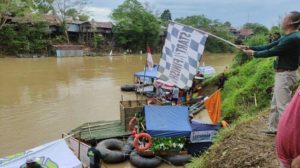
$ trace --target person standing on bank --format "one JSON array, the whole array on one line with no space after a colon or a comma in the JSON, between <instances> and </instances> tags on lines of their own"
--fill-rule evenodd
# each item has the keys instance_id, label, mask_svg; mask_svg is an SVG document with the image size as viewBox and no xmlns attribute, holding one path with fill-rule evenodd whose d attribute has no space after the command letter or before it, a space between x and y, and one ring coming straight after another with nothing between
<instances>
[{"instance_id":1,"label":"person standing on bank","mask_svg":"<svg viewBox=\"0 0 300 168\"><path fill-rule=\"evenodd\" d=\"M88 149L87 155L90 159L90 168L99 168L101 167L100 162L100 161L102 158L102 156L99 150L97 148L96 150L97 142L94 138L91 142L91 148Z\"/></svg>"},{"instance_id":2,"label":"person standing on bank","mask_svg":"<svg viewBox=\"0 0 300 168\"><path fill-rule=\"evenodd\" d=\"M299 64L300 48L300 33L298 30L300 23L300 12L293 11L289 13L283 20L282 25L282 29L284 32L286 34L276 41L264 46L238 46L249 56L253 56L256 58L264 58L268 57L277 56L276 60L274 61L275 77L274 91L272 100L271 105L271 112L269 118L269 126L268 130L264 131L267 135L275 135L277 130L277 125L282 113L291 99L291 93L290 87L296 83L297 79L297 69Z\"/></svg>"}]
</instances>

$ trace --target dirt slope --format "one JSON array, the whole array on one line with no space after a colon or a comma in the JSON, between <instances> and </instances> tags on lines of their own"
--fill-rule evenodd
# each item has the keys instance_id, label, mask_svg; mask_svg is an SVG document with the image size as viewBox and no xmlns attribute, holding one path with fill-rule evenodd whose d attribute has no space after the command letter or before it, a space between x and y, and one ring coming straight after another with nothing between
<instances>
[{"instance_id":1,"label":"dirt slope","mask_svg":"<svg viewBox=\"0 0 300 168\"><path fill-rule=\"evenodd\" d=\"M275 154L275 146L274 141L275 137L266 136L262 131L266 128L268 117L268 111L260 115L255 119L251 121L248 121L240 125L231 133L220 143L216 146L210 150L210 154L209 161L202 167L207 168L269 168L275 168L279 167Z\"/></svg>"}]
</instances>

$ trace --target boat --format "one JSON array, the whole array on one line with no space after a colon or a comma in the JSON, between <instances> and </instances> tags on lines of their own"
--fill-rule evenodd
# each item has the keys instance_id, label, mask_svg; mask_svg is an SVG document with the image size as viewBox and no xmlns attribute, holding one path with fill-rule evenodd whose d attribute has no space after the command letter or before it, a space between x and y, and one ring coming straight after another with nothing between
<instances>
[{"instance_id":1,"label":"boat","mask_svg":"<svg viewBox=\"0 0 300 168\"><path fill-rule=\"evenodd\" d=\"M130 84L122 85L121 87L121 91L126 91L128 92L135 91L142 94L149 93L154 91L154 88L153 83L157 78L158 65L153 65L155 66L151 69L148 69L148 68L145 70L137 72L134 73L134 84Z\"/></svg>"},{"instance_id":2,"label":"boat","mask_svg":"<svg viewBox=\"0 0 300 168\"><path fill-rule=\"evenodd\" d=\"M206 79L214 76L215 74L216 76L216 71L214 67L210 66L201 66L198 68L198 72L203 75L204 79Z\"/></svg>"}]
</instances>

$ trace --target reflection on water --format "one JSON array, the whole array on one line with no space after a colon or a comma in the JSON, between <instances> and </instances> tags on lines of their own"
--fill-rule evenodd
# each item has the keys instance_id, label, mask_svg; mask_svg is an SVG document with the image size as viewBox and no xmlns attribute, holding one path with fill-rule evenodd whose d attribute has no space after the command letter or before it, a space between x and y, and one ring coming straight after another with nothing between
<instances>
[{"instance_id":1,"label":"reflection on water","mask_svg":"<svg viewBox=\"0 0 300 168\"><path fill-rule=\"evenodd\" d=\"M134 72L142 70L145 62L145 56L115 56L113 57L89 57L67 58L50 58L28 59L4 58L0 59L0 127L1 131L0 138L0 157L22 151L42 144L55 139L59 138L62 132L67 132L83 123L92 121L103 120L114 120L119 119L119 103L122 94L125 99L135 99L135 94L120 93L120 86L127 83L132 83ZM203 56L204 64L215 66L218 72L222 71L226 65L230 65L232 59L232 55L208 55ZM157 63L160 58L156 56L153 60Z\"/></svg>"}]
</instances>

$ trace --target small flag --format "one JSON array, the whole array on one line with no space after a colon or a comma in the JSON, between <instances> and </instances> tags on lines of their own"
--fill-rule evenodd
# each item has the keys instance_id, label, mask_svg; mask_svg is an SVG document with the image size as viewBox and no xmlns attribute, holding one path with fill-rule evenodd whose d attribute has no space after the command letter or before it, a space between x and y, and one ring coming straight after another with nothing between
<instances>
[{"instance_id":1,"label":"small flag","mask_svg":"<svg viewBox=\"0 0 300 168\"><path fill-rule=\"evenodd\" d=\"M206 41L208 36L208 34L199 31L191 27L182 25L175 23L170 23L168 27L168 31L159 65L158 78L166 82L173 84L182 89L189 89L192 85L193 80L194 76L197 72L197 69L204 50Z\"/></svg>"},{"instance_id":2,"label":"small flag","mask_svg":"<svg viewBox=\"0 0 300 168\"><path fill-rule=\"evenodd\" d=\"M213 123L215 124L219 119L221 115L221 92L222 91L218 90L215 92L204 102L206 110L207 110L212 122Z\"/></svg>"},{"instance_id":3,"label":"small flag","mask_svg":"<svg viewBox=\"0 0 300 168\"><path fill-rule=\"evenodd\" d=\"M153 69L154 64L152 56L150 47L147 46L147 67L149 70Z\"/></svg>"}]
</instances>

